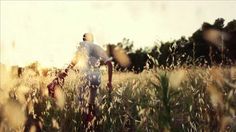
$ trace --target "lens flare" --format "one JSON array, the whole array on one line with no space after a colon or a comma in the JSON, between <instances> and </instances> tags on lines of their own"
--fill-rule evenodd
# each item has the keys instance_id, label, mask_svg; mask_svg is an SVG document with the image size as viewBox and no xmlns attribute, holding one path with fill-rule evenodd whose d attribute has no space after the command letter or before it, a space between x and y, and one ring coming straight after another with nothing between
<instances>
[{"instance_id":1,"label":"lens flare","mask_svg":"<svg viewBox=\"0 0 236 132\"><path fill-rule=\"evenodd\" d=\"M123 49L119 47L115 47L113 51L113 54L115 59L121 66L126 67L127 67L131 64L130 59L126 53Z\"/></svg>"}]
</instances>

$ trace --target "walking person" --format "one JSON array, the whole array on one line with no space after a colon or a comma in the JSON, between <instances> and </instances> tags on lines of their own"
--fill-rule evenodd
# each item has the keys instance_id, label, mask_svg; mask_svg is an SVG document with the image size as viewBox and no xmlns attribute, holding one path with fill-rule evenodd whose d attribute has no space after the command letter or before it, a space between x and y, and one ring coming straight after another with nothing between
<instances>
[{"instance_id":1,"label":"walking person","mask_svg":"<svg viewBox=\"0 0 236 132\"><path fill-rule=\"evenodd\" d=\"M108 78L107 87L110 93L112 90L112 65L111 60L106 53L99 45L95 44L94 43L94 39L92 34L90 33L85 33L83 36L83 40L79 45L76 53L74 57L68 67L55 79L48 85L49 95L53 97L54 97L55 87L57 85L62 81L60 80L64 81L64 79L67 75L69 69L72 69L79 62L78 69L81 75L82 73L82 78L83 83L81 87L79 87L80 94L82 93L81 91L85 89L89 90L89 96L87 102L87 107L88 113L84 115L84 122L87 128L89 123L93 120L96 115L95 104L95 98L97 93L97 89L98 89L101 83L101 79L100 66L103 65L107 65L108 69Z\"/></svg>"}]
</instances>

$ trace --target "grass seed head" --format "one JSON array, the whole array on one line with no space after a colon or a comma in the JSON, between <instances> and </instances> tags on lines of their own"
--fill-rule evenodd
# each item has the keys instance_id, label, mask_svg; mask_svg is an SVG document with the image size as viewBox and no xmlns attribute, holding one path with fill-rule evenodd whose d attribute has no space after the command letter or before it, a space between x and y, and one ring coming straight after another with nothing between
<instances>
[{"instance_id":1,"label":"grass seed head","mask_svg":"<svg viewBox=\"0 0 236 132\"><path fill-rule=\"evenodd\" d=\"M61 108L63 108L65 103L65 96L61 88L58 86L59 87L55 87L55 95L57 107L58 106Z\"/></svg>"},{"instance_id":2,"label":"grass seed head","mask_svg":"<svg viewBox=\"0 0 236 132\"><path fill-rule=\"evenodd\" d=\"M174 88L178 88L180 86L181 82L185 81L183 80L186 79L186 74L187 76L186 72L187 74L186 70L181 69L179 70L175 70L170 73L169 78L169 82L171 87Z\"/></svg>"},{"instance_id":3,"label":"grass seed head","mask_svg":"<svg viewBox=\"0 0 236 132\"><path fill-rule=\"evenodd\" d=\"M11 128L15 129L23 126L24 123L26 119L24 110L22 108L20 105L14 102L9 102L4 106L4 110L3 115L7 123Z\"/></svg>"}]
</instances>

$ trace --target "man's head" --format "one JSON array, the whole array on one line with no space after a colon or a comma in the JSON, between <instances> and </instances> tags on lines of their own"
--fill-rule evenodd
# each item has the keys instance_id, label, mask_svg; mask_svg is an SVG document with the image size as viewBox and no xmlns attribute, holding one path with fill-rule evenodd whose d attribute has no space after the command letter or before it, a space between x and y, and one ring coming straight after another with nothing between
<instances>
[{"instance_id":1,"label":"man's head","mask_svg":"<svg viewBox=\"0 0 236 132\"><path fill-rule=\"evenodd\" d=\"M85 33L83 36L83 41L93 42L94 41L93 34L91 33Z\"/></svg>"}]
</instances>

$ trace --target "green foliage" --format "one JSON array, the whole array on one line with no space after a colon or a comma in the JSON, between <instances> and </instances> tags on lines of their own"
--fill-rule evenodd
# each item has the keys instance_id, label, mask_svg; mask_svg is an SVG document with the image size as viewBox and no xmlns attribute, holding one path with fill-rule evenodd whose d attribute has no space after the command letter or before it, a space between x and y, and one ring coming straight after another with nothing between
<instances>
[{"instance_id":1,"label":"green foliage","mask_svg":"<svg viewBox=\"0 0 236 132\"><path fill-rule=\"evenodd\" d=\"M183 36L179 39L171 41L163 42L161 41L157 42L151 47L143 49L142 48L134 50L133 47L134 43L125 37L122 42L117 44L119 46L126 50L131 60L131 66L127 68L130 71L140 72L144 70L147 62L151 68L156 66L152 60L148 55L154 57L158 62L158 66L165 67L193 66L202 66L204 65L209 66L219 64L231 64L235 61L236 57L235 52L236 54L235 43L236 42L235 38L236 26L234 19L225 26L223 18L217 18L213 24L210 24L206 22L202 24L201 28L196 31L188 38ZM221 44L222 46L224 42L224 46L227 52L222 53L220 49L216 45L211 42L209 42L205 39L203 34L205 30L209 29L215 29L219 31L222 31L231 35L230 39L226 41L226 40ZM118 70L123 69L118 66L117 67Z\"/></svg>"}]
</instances>

